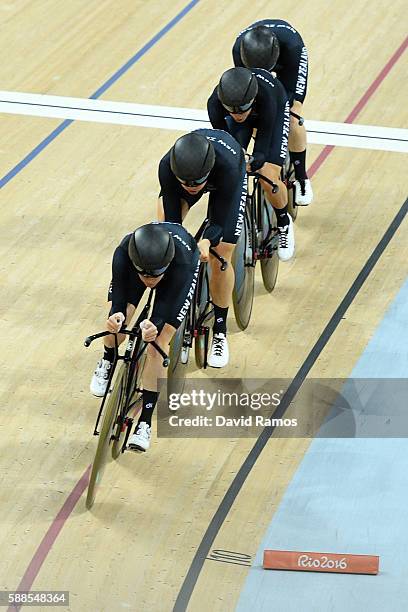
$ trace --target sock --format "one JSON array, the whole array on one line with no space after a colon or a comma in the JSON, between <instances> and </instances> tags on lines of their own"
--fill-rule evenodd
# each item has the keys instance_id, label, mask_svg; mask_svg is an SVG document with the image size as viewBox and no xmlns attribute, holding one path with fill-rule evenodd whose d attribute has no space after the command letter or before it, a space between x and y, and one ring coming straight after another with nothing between
<instances>
[{"instance_id":1,"label":"sock","mask_svg":"<svg viewBox=\"0 0 408 612\"><path fill-rule=\"evenodd\" d=\"M140 414L137 426L138 426L140 422L146 422L151 428L152 415L157 402L158 396L159 395L157 391L150 391L143 388L142 398L143 396L143 405L142 410Z\"/></svg>"},{"instance_id":2,"label":"sock","mask_svg":"<svg viewBox=\"0 0 408 612\"><path fill-rule=\"evenodd\" d=\"M275 213L277 218L277 223L278 227L283 227L289 224L289 219L288 208L287 204L284 208L280 209L274 208Z\"/></svg>"},{"instance_id":3,"label":"sock","mask_svg":"<svg viewBox=\"0 0 408 612\"><path fill-rule=\"evenodd\" d=\"M115 355L115 348L113 347L106 347L104 344L104 352L103 359L107 360L111 363L113 363Z\"/></svg>"},{"instance_id":4,"label":"sock","mask_svg":"<svg viewBox=\"0 0 408 612\"><path fill-rule=\"evenodd\" d=\"M295 177L298 181L307 179L306 166L306 149L301 152L290 152L290 160L294 165Z\"/></svg>"},{"instance_id":5,"label":"sock","mask_svg":"<svg viewBox=\"0 0 408 612\"><path fill-rule=\"evenodd\" d=\"M214 313L215 319L213 329L213 333L222 333L226 334L227 328L227 323L228 307L223 308L214 304Z\"/></svg>"}]
</instances>

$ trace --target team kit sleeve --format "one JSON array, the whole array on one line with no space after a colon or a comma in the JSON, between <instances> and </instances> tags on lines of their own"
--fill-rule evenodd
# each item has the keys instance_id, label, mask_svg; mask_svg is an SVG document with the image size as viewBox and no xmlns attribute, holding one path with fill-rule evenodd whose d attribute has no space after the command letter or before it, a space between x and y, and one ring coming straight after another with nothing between
<instances>
[{"instance_id":1,"label":"team kit sleeve","mask_svg":"<svg viewBox=\"0 0 408 612\"><path fill-rule=\"evenodd\" d=\"M257 97L258 114L257 129L253 151L253 155L255 159L259 158L259 161L266 160L270 148L274 130L274 126L277 116L277 102L276 97L271 91L269 96L265 90L261 96Z\"/></svg>"},{"instance_id":2,"label":"team kit sleeve","mask_svg":"<svg viewBox=\"0 0 408 612\"><path fill-rule=\"evenodd\" d=\"M181 206L180 198L177 181L170 169L168 159L163 158L159 165L159 180L161 188L160 194L163 199L163 207L166 222L182 223Z\"/></svg>"},{"instance_id":3,"label":"team kit sleeve","mask_svg":"<svg viewBox=\"0 0 408 612\"><path fill-rule=\"evenodd\" d=\"M218 98L217 89L215 89L211 95L207 102L207 108L208 114L211 124L214 129L218 129L228 131L228 127L225 118L227 112L222 105Z\"/></svg>"},{"instance_id":4,"label":"team kit sleeve","mask_svg":"<svg viewBox=\"0 0 408 612\"><path fill-rule=\"evenodd\" d=\"M112 262L112 305L110 314L114 314L120 312L126 317L127 305L127 292L129 269L128 256L122 247L118 246L115 251Z\"/></svg>"},{"instance_id":5,"label":"team kit sleeve","mask_svg":"<svg viewBox=\"0 0 408 612\"><path fill-rule=\"evenodd\" d=\"M192 259L188 264L181 264L176 266L172 273L163 285L159 283L156 293L156 298L151 319L161 332L165 322L177 329L183 321L186 315L193 296L197 281L200 262L198 250L196 246Z\"/></svg>"}]
</instances>

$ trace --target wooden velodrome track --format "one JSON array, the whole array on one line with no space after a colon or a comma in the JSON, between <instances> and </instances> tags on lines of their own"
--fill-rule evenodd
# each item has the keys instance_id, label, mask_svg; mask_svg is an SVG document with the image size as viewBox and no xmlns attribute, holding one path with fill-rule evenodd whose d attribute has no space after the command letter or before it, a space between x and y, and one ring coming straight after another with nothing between
<instances>
[{"instance_id":1,"label":"wooden velodrome track","mask_svg":"<svg viewBox=\"0 0 408 612\"><path fill-rule=\"evenodd\" d=\"M180 133L164 130L75 122L5 184L1 192L0 256L2 364L1 387L1 589L69 589L71 611L164 611L172 609L201 541L228 487L253 446L254 439L156 440L147 455L124 454L119 464L109 466L94 509L87 513L82 496L75 504L94 452L92 433L98 402L88 394L89 380L100 350L83 348L83 337L103 327L112 251L124 234L155 216L158 162ZM231 361L222 376L293 378L405 199L404 158L400 153L340 148L321 154L323 146L309 146L309 166L318 158L313 179L315 203L301 211L296 226L297 256L290 264L280 266L278 285L273 295L266 294L259 279L252 321L246 333L239 332L231 316ZM399 0L390 7L381 1L299 2L286 0L277 12L271 2L221 2L201 0L101 96L109 100L201 108L222 72L231 65L230 50L236 32L257 19L280 16L298 27L308 45L311 69L305 115L311 119L344 122L404 40L406 6ZM186 0L138 2L105 0L9 1L0 5L2 73L1 89L87 98L184 8ZM308 374L324 377L346 377L405 278L408 258L408 226L403 222ZM211 549L223 549L252 555L310 441L269 439L211 544ZM248 567L200 559L200 572L191 583L190 610L234 610ZM403 57L385 73L378 87L361 106L356 123L402 128L407 123L406 78ZM54 119L1 115L0 176L5 176L62 122ZM204 210L202 205L190 222L198 221Z\"/></svg>"}]
</instances>

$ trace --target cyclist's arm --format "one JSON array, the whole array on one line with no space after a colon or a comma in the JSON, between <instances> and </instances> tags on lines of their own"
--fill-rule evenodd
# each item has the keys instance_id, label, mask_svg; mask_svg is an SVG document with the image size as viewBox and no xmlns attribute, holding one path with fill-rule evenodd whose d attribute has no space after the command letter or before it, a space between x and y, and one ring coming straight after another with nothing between
<instances>
[{"instance_id":1,"label":"cyclist's arm","mask_svg":"<svg viewBox=\"0 0 408 612\"><path fill-rule=\"evenodd\" d=\"M156 325L160 332L166 322L177 329L184 319L192 298L198 277L199 263L199 251L196 245L193 255L188 263L176 264L172 270L169 269L167 278L159 284L156 290L156 299L150 320Z\"/></svg>"},{"instance_id":2,"label":"cyclist's arm","mask_svg":"<svg viewBox=\"0 0 408 612\"><path fill-rule=\"evenodd\" d=\"M180 197L178 190L178 183L176 178L171 171L168 160L164 159L161 160L159 167L159 180L161 188L160 196L163 198L163 207L165 219L166 222L182 223L182 211Z\"/></svg>"},{"instance_id":3,"label":"cyclist's arm","mask_svg":"<svg viewBox=\"0 0 408 612\"><path fill-rule=\"evenodd\" d=\"M115 250L112 262L112 304L111 313L122 313L126 320L127 300L126 288L128 283L129 267L129 258L124 249L120 245Z\"/></svg>"},{"instance_id":4,"label":"cyclist's arm","mask_svg":"<svg viewBox=\"0 0 408 612\"><path fill-rule=\"evenodd\" d=\"M269 149L274 130L274 124L277 119L278 108L276 96L268 95L264 94L261 99L257 98L258 114L257 131L253 151L253 157L261 159L266 157ZM282 107L281 112L284 113L284 107Z\"/></svg>"},{"instance_id":5,"label":"cyclist's arm","mask_svg":"<svg viewBox=\"0 0 408 612\"><path fill-rule=\"evenodd\" d=\"M207 102L207 109L209 118L213 128L228 131L228 127L227 123L225 119L227 112L222 105L218 98L216 88L210 97Z\"/></svg>"},{"instance_id":6,"label":"cyclist's arm","mask_svg":"<svg viewBox=\"0 0 408 612\"><path fill-rule=\"evenodd\" d=\"M209 203L211 223L209 227L209 231L213 231L215 235L221 234L223 242L235 243L239 234L246 202L246 192L247 188L246 171L244 160L237 168L231 167L223 173L222 179L217 187L216 191L210 193Z\"/></svg>"}]
</instances>

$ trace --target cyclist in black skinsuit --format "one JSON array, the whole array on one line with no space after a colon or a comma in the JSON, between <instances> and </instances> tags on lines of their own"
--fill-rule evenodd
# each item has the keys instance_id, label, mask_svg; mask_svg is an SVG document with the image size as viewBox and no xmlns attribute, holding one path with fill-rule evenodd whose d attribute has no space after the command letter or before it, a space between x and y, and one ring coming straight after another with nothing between
<instances>
[{"instance_id":1,"label":"cyclist in black skinsuit","mask_svg":"<svg viewBox=\"0 0 408 612\"><path fill-rule=\"evenodd\" d=\"M223 367L228 363L229 355L226 333L227 329L227 315L234 282L233 268L230 264L226 270L221 272L219 264L208 252L211 245L220 255L230 263L234 248L242 230L246 200L247 186L246 167L244 153L238 142L228 133L220 130L200 129L181 137L159 163L159 179L161 187L158 206L158 218L174 222L182 222L189 209L202 197L204 193L209 192L208 210L209 226L199 244L202 259L209 262L211 266L210 290L215 312L215 321L213 329L213 339L208 362L211 367Z\"/></svg>"},{"instance_id":2,"label":"cyclist in black skinsuit","mask_svg":"<svg viewBox=\"0 0 408 612\"><path fill-rule=\"evenodd\" d=\"M194 239L181 225L173 223L152 223L143 226L124 237L114 253L112 264L112 279L107 296L111 306L106 325L107 330L114 333L119 333L118 342L123 342L125 336L119 332L131 319L146 289L155 287L155 298L150 320L143 321L142 336L146 342L156 341L167 353L171 338L185 317L197 281L199 265L199 250ZM158 398L157 387L157 378L166 378L166 371L162 364L162 358L154 348L149 345L143 375L143 407L134 433L129 439L129 448L146 451L150 446L152 414ZM104 341L104 356L98 363L90 385L91 392L101 398L105 393L108 382L110 368L114 358L114 348L115 344L113 336L105 336Z\"/></svg>"},{"instance_id":3,"label":"cyclist in black skinsuit","mask_svg":"<svg viewBox=\"0 0 408 612\"><path fill-rule=\"evenodd\" d=\"M266 196L274 208L276 213L279 232L278 256L285 262L293 256L295 247L293 223L288 211L286 186L281 180L281 170L286 160L289 129L289 104L284 88L280 82L265 70L236 67L225 72L207 102L208 114L213 127L227 129L246 150L256 130L253 154L250 169L259 172L277 184L279 189L277 193L273 193L271 184L261 181Z\"/></svg>"},{"instance_id":4,"label":"cyclist in black skinsuit","mask_svg":"<svg viewBox=\"0 0 408 612\"><path fill-rule=\"evenodd\" d=\"M306 95L308 74L308 53L301 36L288 22L277 19L265 19L254 23L239 34L233 46L232 53L235 66L245 66L249 68L262 68L275 73L286 89L291 109L291 120L289 142L289 148L291 159L294 164L296 181L296 200L299 205L307 205L312 202L313 196L311 184L306 171L306 131L304 125L299 125L299 119L303 111L303 103Z\"/></svg>"}]
</instances>

